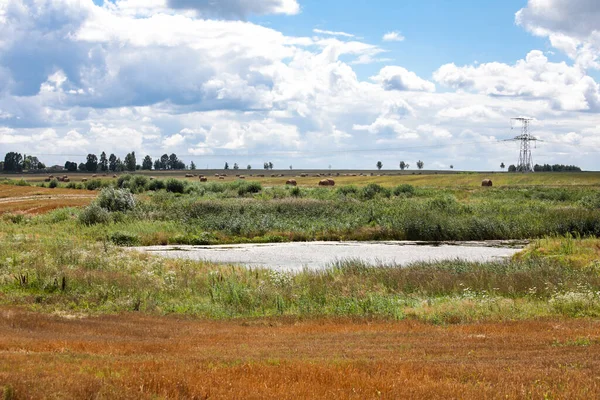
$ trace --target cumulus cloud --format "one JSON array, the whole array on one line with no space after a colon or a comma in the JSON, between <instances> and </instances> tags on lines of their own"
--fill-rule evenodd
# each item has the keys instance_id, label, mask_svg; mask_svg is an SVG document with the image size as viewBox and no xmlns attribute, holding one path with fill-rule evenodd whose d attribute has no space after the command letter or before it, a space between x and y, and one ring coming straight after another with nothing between
<instances>
[{"instance_id":1,"label":"cumulus cloud","mask_svg":"<svg viewBox=\"0 0 600 400\"><path fill-rule=\"evenodd\" d=\"M125 154L131 151L156 157L168 151L197 164L221 167L225 161L262 166L265 152L276 165L286 167L293 162L294 167L327 167L372 167L371 153L358 157L337 153L322 157L305 156L323 149L410 148L408 156L401 152L380 155L385 165L397 165L399 156L406 160L423 158L429 165L468 164L465 168L492 168L500 163L493 137L509 137L508 118L525 113L548 123L535 133L545 138L560 137L571 146L593 143L594 132L589 127L597 125L598 86L579 63L552 63L538 51L513 64L491 63L474 66L443 65L430 81L401 66L384 66L375 77L365 79L353 64L384 62L385 50L348 33L319 30L314 37L290 37L277 30L234 18L263 13L294 13L277 7L297 2L194 2L174 4L165 0L114 0L97 7L91 0L0 0L0 143L10 151L66 156L48 156L45 163L64 163L65 157L80 162L88 152ZM453 141L484 141L486 146L470 149L452 145ZM217 9L228 5L239 10L234 12ZM548 141L548 158L555 151ZM419 147L432 145L425 155ZM446 87L437 92L435 82Z\"/></svg>"},{"instance_id":2,"label":"cumulus cloud","mask_svg":"<svg viewBox=\"0 0 600 400\"><path fill-rule=\"evenodd\" d=\"M397 31L393 31L385 34L382 38L383 41L390 42L400 42L405 40L405 37L398 32Z\"/></svg>"},{"instance_id":3,"label":"cumulus cloud","mask_svg":"<svg viewBox=\"0 0 600 400\"><path fill-rule=\"evenodd\" d=\"M509 65L497 62L459 67L454 64L445 64L434 73L434 80L439 83L460 90L470 90L494 96L513 96L518 97L541 98L546 100L552 108L559 110L576 111L598 110L600 103L600 86L578 66L570 66L563 62L557 63L549 62L548 58L540 51L535 50L530 52L524 60L519 60L515 65Z\"/></svg>"},{"instance_id":4,"label":"cumulus cloud","mask_svg":"<svg viewBox=\"0 0 600 400\"><path fill-rule=\"evenodd\" d=\"M516 13L515 22L537 36L548 37L552 46L564 52L584 68L600 68L598 61L600 54L600 3L596 0L529 0L527 6Z\"/></svg>"},{"instance_id":5,"label":"cumulus cloud","mask_svg":"<svg viewBox=\"0 0 600 400\"><path fill-rule=\"evenodd\" d=\"M431 82L418 77L414 72L406 70L405 68L397 66L387 66L382 69L378 75L371 78L374 81L381 84L385 90L414 91L420 91L435 92L435 84Z\"/></svg>"}]
</instances>

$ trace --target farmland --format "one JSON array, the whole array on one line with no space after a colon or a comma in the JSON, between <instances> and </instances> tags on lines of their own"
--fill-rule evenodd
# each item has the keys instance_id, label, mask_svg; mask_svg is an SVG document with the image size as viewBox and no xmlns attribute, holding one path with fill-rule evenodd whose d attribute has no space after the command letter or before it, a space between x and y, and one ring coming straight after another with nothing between
<instances>
[{"instance_id":1,"label":"farmland","mask_svg":"<svg viewBox=\"0 0 600 400\"><path fill-rule=\"evenodd\" d=\"M600 173L492 174L434 174L334 173L335 187L317 187L319 176L297 177L298 187L285 187L285 180L301 171L285 172L283 177L210 178L208 183L168 173L112 177L73 175L71 181L50 189L42 176L9 176L0 187L0 380L0 388L15 398L61 397L140 398L271 397L412 398L459 397L465 398L546 397L596 397L600 389L597 374L600 337ZM177 259L166 259L122 249L134 245L254 243L325 240L385 240L451 240L525 239L531 243L512 259L483 263L455 260L414 264L404 268L344 260L325 269L294 274ZM481 188L481 179L492 177L495 187Z\"/></svg>"}]
</instances>

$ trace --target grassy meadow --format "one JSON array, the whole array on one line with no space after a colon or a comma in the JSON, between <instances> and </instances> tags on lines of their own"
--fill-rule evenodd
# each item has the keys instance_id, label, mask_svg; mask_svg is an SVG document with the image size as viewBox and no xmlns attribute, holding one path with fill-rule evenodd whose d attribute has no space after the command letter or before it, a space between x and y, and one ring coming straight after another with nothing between
<instances>
[{"instance_id":1,"label":"grassy meadow","mask_svg":"<svg viewBox=\"0 0 600 400\"><path fill-rule=\"evenodd\" d=\"M299 178L299 187L285 187L281 177L239 180L234 177L202 183L196 179L138 175L64 183L13 179L0 183L0 391L7 398L198 398L286 398L293 394L317 398L366 398L393 397L433 398L443 392L465 398L491 397L569 398L594 397L600 393L596 371L600 342L600 174L555 174L494 174L494 188L480 188L481 174L414 175L335 177L336 187L317 187L318 177ZM480 263L457 260L414 264L404 268L345 260L318 271L287 273L186 260L166 259L129 250L128 246L172 244L200 245L325 240L391 240L435 241L513 239L530 241L528 247L511 259Z\"/></svg>"}]
</instances>

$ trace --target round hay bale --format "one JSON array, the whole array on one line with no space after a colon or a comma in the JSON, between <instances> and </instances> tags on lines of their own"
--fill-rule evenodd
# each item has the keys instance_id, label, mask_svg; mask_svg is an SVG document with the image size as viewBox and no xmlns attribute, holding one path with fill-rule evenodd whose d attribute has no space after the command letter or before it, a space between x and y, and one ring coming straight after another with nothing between
<instances>
[{"instance_id":1,"label":"round hay bale","mask_svg":"<svg viewBox=\"0 0 600 400\"><path fill-rule=\"evenodd\" d=\"M481 186L484 187L492 187L493 185L493 183L491 179L484 179Z\"/></svg>"},{"instance_id":2,"label":"round hay bale","mask_svg":"<svg viewBox=\"0 0 600 400\"><path fill-rule=\"evenodd\" d=\"M88 181L88 179L87 178L83 178L82 181L84 183Z\"/></svg>"},{"instance_id":3,"label":"round hay bale","mask_svg":"<svg viewBox=\"0 0 600 400\"><path fill-rule=\"evenodd\" d=\"M117 178L117 175L115 174L114 173L113 178Z\"/></svg>"},{"instance_id":4,"label":"round hay bale","mask_svg":"<svg viewBox=\"0 0 600 400\"><path fill-rule=\"evenodd\" d=\"M198 179L200 179L200 182L207 182L208 180L209 179L203 176L202 176Z\"/></svg>"},{"instance_id":5,"label":"round hay bale","mask_svg":"<svg viewBox=\"0 0 600 400\"><path fill-rule=\"evenodd\" d=\"M335 186L335 181L331 179L327 179L328 183L329 181L329 186Z\"/></svg>"},{"instance_id":6,"label":"round hay bale","mask_svg":"<svg viewBox=\"0 0 600 400\"><path fill-rule=\"evenodd\" d=\"M240 179L244 180L245 178L246 180L246 177L242 175L240 175L239 178Z\"/></svg>"},{"instance_id":7,"label":"round hay bale","mask_svg":"<svg viewBox=\"0 0 600 400\"><path fill-rule=\"evenodd\" d=\"M223 176L219 176L219 180L223 180L226 178Z\"/></svg>"},{"instance_id":8,"label":"round hay bale","mask_svg":"<svg viewBox=\"0 0 600 400\"><path fill-rule=\"evenodd\" d=\"M92 178L96 178L97 176L97 174L93 174L92 177Z\"/></svg>"},{"instance_id":9,"label":"round hay bale","mask_svg":"<svg viewBox=\"0 0 600 400\"><path fill-rule=\"evenodd\" d=\"M186 173L185 178L193 178L194 177L193 174L187 174Z\"/></svg>"},{"instance_id":10,"label":"round hay bale","mask_svg":"<svg viewBox=\"0 0 600 400\"><path fill-rule=\"evenodd\" d=\"M69 178L63 178L63 182L67 183L71 181L70 180Z\"/></svg>"},{"instance_id":11,"label":"round hay bale","mask_svg":"<svg viewBox=\"0 0 600 400\"><path fill-rule=\"evenodd\" d=\"M328 179L322 179L324 180L319 181L318 185L321 186L330 186L330 183Z\"/></svg>"},{"instance_id":12,"label":"round hay bale","mask_svg":"<svg viewBox=\"0 0 600 400\"><path fill-rule=\"evenodd\" d=\"M290 179L286 181L286 185L297 186L297 181L293 179Z\"/></svg>"}]
</instances>

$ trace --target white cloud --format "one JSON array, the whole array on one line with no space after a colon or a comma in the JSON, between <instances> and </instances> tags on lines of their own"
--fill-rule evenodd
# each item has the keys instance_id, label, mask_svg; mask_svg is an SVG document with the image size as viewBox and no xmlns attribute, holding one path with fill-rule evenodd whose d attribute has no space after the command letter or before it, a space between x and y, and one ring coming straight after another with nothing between
<instances>
[{"instance_id":1,"label":"white cloud","mask_svg":"<svg viewBox=\"0 0 600 400\"><path fill-rule=\"evenodd\" d=\"M382 39L382 40L388 42L400 42L405 40L405 37L398 32L396 31L385 33Z\"/></svg>"},{"instance_id":2,"label":"white cloud","mask_svg":"<svg viewBox=\"0 0 600 400\"><path fill-rule=\"evenodd\" d=\"M535 35L548 38L552 46L562 51L575 60L577 64L584 68L600 68L598 60L600 56L600 3L596 0L529 0L527 6L516 13L515 18L516 23L522 26Z\"/></svg>"},{"instance_id":3,"label":"white cloud","mask_svg":"<svg viewBox=\"0 0 600 400\"><path fill-rule=\"evenodd\" d=\"M535 50L530 52L524 60L519 60L514 66L496 62L481 64L477 66L469 66L459 67L454 64L445 64L434 73L434 80L439 83L460 90L471 90L493 96L509 96L538 98L545 99L552 108L559 110L575 111L598 110L600 105L600 89L598 84L581 69L576 66L570 66L563 62L557 63L549 62L546 56L540 51Z\"/></svg>"},{"instance_id":4,"label":"white cloud","mask_svg":"<svg viewBox=\"0 0 600 400\"><path fill-rule=\"evenodd\" d=\"M349 38L354 38L355 36L354 34L350 34L345 32L337 31L333 31L318 29L313 29L313 32L319 34L327 35L332 36L337 36Z\"/></svg>"},{"instance_id":5,"label":"white cloud","mask_svg":"<svg viewBox=\"0 0 600 400\"><path fill-rule=\"evenodd\" d=\"M185 137L180 134L175 134L173 135L168 137L164 139L162 143L164 148L170 148L179 146L185 142Z\"/></svg>"},{"instance_id":6,"label":"white cloud","mask_svg":"<svg viewBox=\"0 0 600 400\"><path fill-rule=\"evenodd\" d=\"M387 66L380 70L378 75L371 78L371 80L381 84L385 90L414 91L422 91L435 92L435 84L431 82L418 77L414 72L406 70L405 68L397 66Z\"/></svg>"}]
</instances>

